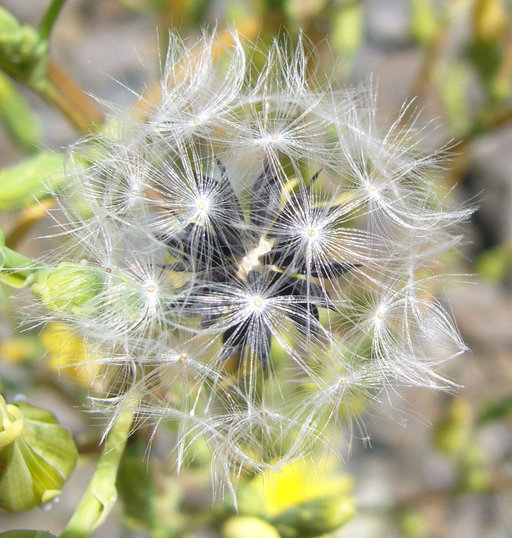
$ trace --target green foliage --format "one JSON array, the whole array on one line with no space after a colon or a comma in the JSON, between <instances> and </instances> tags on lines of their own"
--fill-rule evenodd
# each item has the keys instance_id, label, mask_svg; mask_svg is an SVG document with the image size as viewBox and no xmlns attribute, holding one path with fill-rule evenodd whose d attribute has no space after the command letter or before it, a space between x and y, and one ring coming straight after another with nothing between
<instances>
[{"instance_id":1,"label":"green foliage","mask_svg":"<svg viewBox=\"0 0 512 538\"><path fill-rule=\"evenodd\" d=\"M459 473L458 490L462 492L469 492L473 493L486 492L491 482L491 477L486 467L486 458L483 449L474 442L467 447L459 464Z\"/></svg>"},{"instance_id":2,"label":"green foliage","mask_svg":"<svg viewBox=\"0 0 512 538\"><path fill-rule=\"evenodd\" d=\"M41 40L38 31L29 26L21 24L17 19L4 8L0 7L0 68L10 75L33 88L41 88L47 84L46 75L48 44L46 40Z\"/></svg>"},{"instance_id":3,"label":"green foliage","mask_svg":"<svg viewBox=\"0 0 512 538\"><path fill-rule=\"evenodd\" d=\"M477 428L478 424L474 419L474 412L468 401L458 397L450 405L446 413L437 426L435 432L435 445L453 461L456 478L456 484L455 493L480 493L487 492L491 482L491 477L486 465L487 461L486 455L484 450L477 441Z\"/></svg>"},{"instance_id":4,"label":"green foliage","mask_svg":"<svg viewBox=\"0 0 512 538\"><path fill-rule=\"evenodd\" d=\"M11 287L20 288L27 286L32 282L35 273L42 268L42 265L12 250L5 246L5 238L3 233L0 229L0 281Z\"/></svg>"},{"instance_id":5,"label":"green foliage","mask_svg":"<svg viewBox=\"0 0 512 538\"><path fill-rule=\"evenodd\" d=\"M17 164L0 170L0 210L15 210L32 204L38 199L42 199L48 196L48 189L57 189L65 183L66 179L64 172L64 155L50 152L42 152Z\"/></svg>"},{"instance_id":6,"label":"green foliage","mask_svg":"<svg viewBox=\"0 0 512 538\"><path fill-rule=\"evenodd\" d=\"M31 109L10 79L5 74L0 71L0 116L10 136L23 147L30 151L34 151L37 145L41 144L41 127L39 122L33 114Z\"/></svg>"}]
</instances>

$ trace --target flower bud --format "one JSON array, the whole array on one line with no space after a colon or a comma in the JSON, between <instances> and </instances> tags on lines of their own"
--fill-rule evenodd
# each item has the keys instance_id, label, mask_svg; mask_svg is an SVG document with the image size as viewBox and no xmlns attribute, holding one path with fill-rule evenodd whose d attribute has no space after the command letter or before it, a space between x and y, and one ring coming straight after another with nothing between
<instances>
[{"instance_id":1,"label":"flower bud","mask_svg":"<svg viewBox=\"0 0 512 538\"><path fill-rule=\"evenodd\" d=\"M49 502L58 496L63 485L69 477L76 463L77 457L77 450L69 430L60 425L52 413L23 403L6 405L4 399L0 396L1 429L0 434L0 506L10 512L21 512Z\"/></svg>"},{"instance_id":2,"label":"flower bud","mask_svg":"<svg viewBox=\"0 0 512 538\"><path fill-rule=\"evenodd\" d=\"M306 538L319 536L333 531L348 522L355 515L355 506L352 497L342 496L344 497L328 497L306 502L293 507L285 511L276 517L272 522L278 530L281 536L288 538Z\"/></svg>"},{"instance_id":3,"label":"flower bud","mask_svg":"<svg viewBox=\"0 0 512 538\"><path fill-rule=\"evenodd\" d=\"M33 294L51 311L57 311L74 313L81 310L87 302L101 292L103 279L99 271L88 267L86 265L62 263L56 268L42 270L37 273L36 280L32 287Z\"/></svg>"},{"instance_id":4,"label":"flower bud","mask_svg":"<svg viewBox=\"0 0 512 538\"><path fill-rule=\"evenodd\" d=\"M222 536L225 538L279 538L279 535L276 529L271 525L265 521L256 517L250 517L238 516L229 519L222 529Z\"/></svg>"},{"instance_id":5,"label":"flower bud","mask_svg":"<svg viewBox=\"0 0 512 538\"><path fill-rule=\"evenodd\" d=\"M5 9L0 7L0 68L10 75L21 79L31 85L36 86L45 78L46 66L46 59L48 48L47 42L41 40L37 31L33 28L27 25L23 25L11 14Z\"/></svg>"}]
</instances>

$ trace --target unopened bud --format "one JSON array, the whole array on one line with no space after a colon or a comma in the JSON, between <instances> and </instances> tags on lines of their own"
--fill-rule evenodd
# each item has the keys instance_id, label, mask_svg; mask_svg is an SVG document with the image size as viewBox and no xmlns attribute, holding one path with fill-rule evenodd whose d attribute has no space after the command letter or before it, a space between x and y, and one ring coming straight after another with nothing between
<instances>
[{"instance_id":1,"label":"unopened bud","mask_svg":"<svg viewBox=\"0 0 512 538\"><path fill-rule=\"evenodd\" d=\"M50 311L61 311L73 313L85 307L86 303L102 292L103 278L100 272L85 265L63 263L56 268L42 270L37 273L32 289L34 294Z\"/></svg>"},{"instance_id":2,"label":"unopened bud","mask_svg":"<svg viewBox=\"0 0 512 538\"><path fill-rule=\"evenodd\" d=\"M48 45L46 41L41 40L37 31L30 26L20 24L18 20L4 8L0 8L0 68L10 75L20 79L32 86L37 86L45 79Z\"/></svg>"},{"instance_id":3,"label":"unopened bud","mask_svg":"<svg viewBox=\"0 0 512 538\"><path fill-rule=\"evenodd\" d=\"M276 517L272 522L278 530L281 536L285 538L310 538L322 535L333 531L348 522L355 515L355 506L352 497L343 496L341 497L328 497L306 502L290 508Z\"/></svg>"},{"instance_id":4,"label":"unopened bud","mask_svg":"<svg viewBox=\"0 0 512 538\"><path fill-rule=\"evenodd\" d=\"M52 413L23 403L6 405L5 400L0 396L1 429L0 434L0 507L10 512L21 512L49 502L59 495L63 485L69 477L76 463L77 457L77 450L69 430L60 425Z\"/></svg>"}]
</instances>

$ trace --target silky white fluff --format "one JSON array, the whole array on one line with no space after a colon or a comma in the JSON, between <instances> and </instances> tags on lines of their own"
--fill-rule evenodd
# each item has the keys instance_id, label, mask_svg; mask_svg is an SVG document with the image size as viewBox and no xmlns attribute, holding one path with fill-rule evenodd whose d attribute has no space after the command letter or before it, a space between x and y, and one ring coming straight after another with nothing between
<instances>
[{"instance_id":1,"label":"silky white fluff","mask_svg":"<svg viewBox=\"0 0 512 538\"><path fill-rule=\"evenodd\" d=\"M458 243L457 226L469 212L455 209L435 178L440 165L438 156L421 151L421 138L428 134L403 125L402 118L384 132L377 125L371 92L359 88L341 90L311 82L309 59L300 40L296 47L276 41L265 53L267 61L258 70L252 59L256 46L246 46L233 31L231 46L220 46L214 33L191 43L172 35L157 97L153 91L141 96L134 111L114 115L105 131L72 149L69 186L60 196L58 221L69 240L54 261L89 267L100 275L101 290L78 309L53 309L44 318L70 323L95 349L95 358L102 366L98 391L90 397L97 409L114 417L127 398L140 398L139 417L156 425L166 423L176 433L174 451L180 466L190 460L199 442L208 445L216 483L231 485L241 471L273 468L309 454L317 444L331 440L330 426L348 418L353 398L371 398L394 383L442 388L448 384L435 367L466 349L450 316L431 292L438 276L439 258Z\"/></svg>"}]
</instances>

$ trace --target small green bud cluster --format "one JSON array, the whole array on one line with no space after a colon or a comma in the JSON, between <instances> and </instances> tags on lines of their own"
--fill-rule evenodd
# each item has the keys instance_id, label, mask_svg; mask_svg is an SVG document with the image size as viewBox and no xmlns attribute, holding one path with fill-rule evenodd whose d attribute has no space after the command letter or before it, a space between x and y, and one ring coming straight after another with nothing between
<instances>
[{"instance_id":1,"label":"small green bud cluster","mask_svg":"<svg viewBox=\"0 0 512 538\"><path fill-rule=\"evenodd\" d=\"M23 25L11 14L5 9L0 6L0 68L9 74L21 79L30 85L38 85L45 77L48 46L47 41L41 40L38 32L33 28L27 25Z\"/></svg>"}]
</instances>

